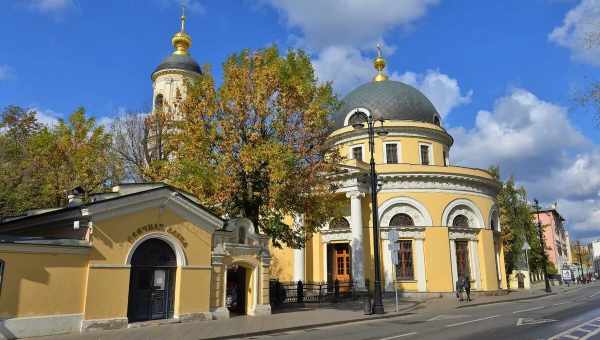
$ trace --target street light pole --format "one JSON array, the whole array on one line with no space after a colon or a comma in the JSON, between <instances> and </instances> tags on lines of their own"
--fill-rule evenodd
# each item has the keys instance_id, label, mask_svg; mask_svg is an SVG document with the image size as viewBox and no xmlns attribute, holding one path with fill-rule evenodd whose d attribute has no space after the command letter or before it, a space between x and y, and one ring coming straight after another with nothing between
<instances>
[{"instance_id":1,"label":"street light pole","mask_svg":"<svg viewBox=\"0 0 600 340\"><path fill-rule=\"evenodd\" d=\"M537 199L534 199L535 206L536 210L538 226L538 231L540 242L541 248L542 262L545 280L545 291L549 294L551 291L547 268L547 257L545 251L545 245L542 226L540 220L539 203Z\"/></svg>"},{"instance_id":2,"label":"street light pole","mask_svg":"<svg viewBox=\"0 0 600 340\"><path fill-rule=\"evenodd\" d=\"M362 116L362 118L360 122L353 123L353 128L358 129L364 127L364 122L366 121L368 129L370 156L370 175L371 197L373 229L374 255L374 265L375 269L374 286L374 293L373 314L384 314L384 308L382 298L381 276L380 259L380 243L377 196L378 180L375 167L374 154L374 145L375 131L374 127L375 121L371 114L368 115L360 111L356 112ZM382 130L377 133L383 135L388 133ZM383 120L380 120L381 124L383 125Z\"/></svg>"}]
</instances>

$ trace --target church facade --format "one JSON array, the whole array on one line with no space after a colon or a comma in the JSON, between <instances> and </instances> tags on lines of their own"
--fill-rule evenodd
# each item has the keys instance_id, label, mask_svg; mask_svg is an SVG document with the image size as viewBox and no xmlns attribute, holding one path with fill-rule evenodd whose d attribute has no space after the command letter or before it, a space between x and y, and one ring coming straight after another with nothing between
<instances>
[{"instance_id":1,"label":"church facade","mask_svg":"<svg viewBox=\"0 0 600 340\"><path fill-rule=\"evenodd\" d=\"M379 180L377 196L380 237L382 285L387 292L397 288L406 295L431 295L448 294L456 290L455 284L460 277L468 278L474 291L493 291L506 288L503 251L500 236L499 213L495 198L500 186L489 172L480 169L452 166L449 161L453 139L443 127L440 116L430 101L418 90L401 82L388 80L384 72L385 62L380 54L374 63L378 72L373 81L359 86L344 98L340 109L334 113L335 130L329 137L330 148L337 150L344 159L341 172L332 176L345 207L345 214L330 220L327 227L308 238L304 249L273 249L273 275L282 281L311 281L316 282L351 281L360 289L364 289L366 282L374 283L373 223L369 179L370 154L367 128L357 123L359 115L372 115L377 121L375 129L386 133L376 134L374 141L374 161ZM394 229L399 237L398 241L390 241L390 233ZM296 227L302 227L301 216L295 219ZM398 262L395 266L392 259L397 256Z\"/></svg>"}]
</instances>

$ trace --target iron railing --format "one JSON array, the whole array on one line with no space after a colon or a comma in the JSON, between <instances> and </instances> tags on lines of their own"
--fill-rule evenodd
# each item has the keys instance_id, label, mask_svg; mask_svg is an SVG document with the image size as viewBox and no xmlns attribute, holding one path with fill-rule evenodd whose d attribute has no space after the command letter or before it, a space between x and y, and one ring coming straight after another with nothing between
<instances>
[{"instance_id":1,"label":"iron railing","mask_svg":"<svg viewBox=\"0 0 600 340\"><path fill-rule=\"evenodd\" d=\"M305 282L301 281L295 282L281 282L277 280L270 280L270 297L271 305L275 307L292 304L314 303L335 302L350 299L354 299L358 297L354 281L349 281L319 282Z\"/></svg>"}]
</instances>

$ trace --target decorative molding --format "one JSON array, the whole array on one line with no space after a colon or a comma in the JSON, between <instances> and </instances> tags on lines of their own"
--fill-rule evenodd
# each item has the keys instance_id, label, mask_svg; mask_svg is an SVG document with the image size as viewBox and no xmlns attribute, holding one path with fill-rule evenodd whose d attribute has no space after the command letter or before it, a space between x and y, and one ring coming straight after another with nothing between
<instances>
[{"instance_id":1,"label":"decorative molding","mask_svg":"<svg viewBox=\"0 0 600 340\"><path fill-rule=\"evenodd\" d=\"M321 237L321 243L327 243L337 241L346 241L351 242L352 240L352 233L350 232L330 232L332 233L322 234Z\"/></svg>"},{"instance_id":2,"label":"decorative molding","mask_svg":"<svg viewBox=\"0 0 600 340\"><path fill-rule=\"evenodd\" d=\"M183 268L181 269L193 269L208 270L212 270L212 265L186 265L181 267Z\"/></svg>"},{"instance_id":3,"label":"decorative molding","mask_svg":"<svg viewBox=\"0 0 600 340\"><path fill-rule=\"evenodd\" d=\"M398 231L398 235L400 239L404 238L405 239L425 239L425 227L413 227L381 227L381 240L389 240L389 231L394 229Z\"/></svg>"},{"instance_id":4,"label":"decorative molding","mask_svg":"<svg viewBox=\"0 0 600 340\"><path fill-rule=\"evenodd\" d=\"M84 255L89 254L91 247L87 246L75 246L43 245L26 244L6 243L0 243L0 252L25 253L36 253L59 254L77 254Z\"/></svg>"},{"instance_id":5,"label":"decorative molding","mask_svg":"<svg viewBox=\"0 0 600 340\"><path fill-rule=\"evenodd\" d=\"M426 127L414 126L385 126L386 131L388 131L386 138L393 137L413 137L422 138L435 141L450 146L454 143L453 139L445 130ZM333 145L338 145L362 139L368 139L368 132L363 129L358 130L353 129L348 131L329 137L328 144ZM346 116L347 120L350 116ZM347 121L345 121L345 125L347 125Z\"/></svg>"},{"instance_id":6,"label":"decorative molding","mask_svg":"<svg viewBox=\"0 0 600 340\"><path fill-rule=\"evenodd\" d=\"M422 226L431 226L433 225L431 216L425 206L413 198L407 197L395 197L384 202L379 208L380 214L379 212L380 225L383 227L389 226L389 223L392 217L397 214L402 213L408 214L414 221L415 225Z\"/></svg>"},{"instance_id":7,"label":"decorative molding","mask_svg":"<svg viewBox=\"0 0 600 340\"><path fill-rule=\"evenodd\" d=\"M151 239L159 239L166 242L172 249L175 253L177 262L177 266L185 266L187 262L186 256L182 246L179 240L170 234L163 232L152 232L142 236L141 238L137 239L131 247L127 255L125 264L130 266L132 257L136 249L140 245L145 241Z\"/></svg>"},{"instance_id":8,"label":"decorative molding","mask_svg":"<svg viewBox=\"0 0 600 340\"><path fill-rule=\"evenodd\" d=\"M462 198L454 200L447 205L444 210L442 217L442 226L446 226L451 227L453 219L458 215L462 215L466 216L469 220L469 227L474 228L484 229L485 225L480 209L471 201L467 199Z\"/></svg>"},{"instance_id":9,"label":"decorative molding","mask_svg":"<svg viewBox=\"0 0 600 340\"><path fill-rule=\"evenodd\" d=\"M481 229L477 228L465 228L453 227L449 227L449 239L452 240L458 240L463 239L467 240L478 241L477 236Z\"/></svg>"},{"instance_id":10,"label":"decorative molding","mask_svg":"<svg viewBox=\"0 0 600 340\"><path fill-rule=\"evenodd\" d=\"M94 263L89 265L89 268L102 269L118 268L121 269L130 269L132 265L128 264L108 264Z\"/></svg>"},{"instance_id":11,"label":"decorative molding","mask_svg":"<svg viewBox=\"0 0 600 340\"><path fill-rule=\"evenodd\" d=\"M431 191L445 191L463 193L474 193L495 199L498 189L497 184L490 180L480 177L466 175L443 173L399 173L393 174L387 173L381 173L378 177L383 181L380 192L390 192L402 190L409 190L418 191L422 190Z\"/></svg>"},{"instance_id":12,"label":"decorative molding","mask_svg":"<svg viewBox=\"0 0 600 340\"><path fill-rule=\"evenodd\" d=\"M350 117L352 117L353 114L360 111L361 112L367 115L367 117L370 117L371 115L371 111L363 107L357 107L359 108L355 108L348 112L344 120L344 126L348 126Z\"/></svg>"}]
</instances>

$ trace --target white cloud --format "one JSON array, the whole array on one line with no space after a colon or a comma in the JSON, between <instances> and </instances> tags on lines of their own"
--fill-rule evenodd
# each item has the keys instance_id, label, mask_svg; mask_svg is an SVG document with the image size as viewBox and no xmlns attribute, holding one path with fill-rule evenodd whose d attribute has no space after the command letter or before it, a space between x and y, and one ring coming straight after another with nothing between
<instances>
[{"instance_id":1,"label":"white cloud","mask_svg":"<svg viewBox=\"0 0 600 340\"><path fill-rule=\"evenodd\" d=\"M505 96L496 101L492 111L479 111L477 115L475 125L472 129L457 128L449 129L456 141L451 154L453 163L462 165L486 168L492 165L499 165L503 176L514 175L519 185L525 185L530 199L537 198L546 205L559 200L559 212L569 220L568 227L574 237L585 237L600 236L600 153L600 147L585 138L570 122L566 108L540 99L526 89L513 89Z\"/></svg>"},{"instance_id":2,"label":"white cloud","mask_svg":"<svg viewBox=\"0 0 600 340\"><path fill-rule=\"evenodd\" d=\"M427 70L425 74L419 74L412 72L406 72L400 76L393 74L391 78L398 80L415 87L425 94L429 98L436 108L439 113L444 117L453 109L458 106L470 103L473 91L471 90L463 95L457 80L449 77L448 75L441 73L437 70Z\"/></svg>"},{"instance_id":3,"label":"white cloud","mask_svg":"<svg viewBox=\"0 0 600 340\"><path fill-rule=\"evenodd\" d=\"M440 0L373 0L369 1L359 0L262 0L279 10L283 15L287 24L291 28L297 28L302 32L305 44L318 50L333 45L358 46L362 47L366 44L374 45L375 41L380 39L385 31L396 27L410 24L424 15L429 7L437 4Z\"/></svg>"},{"instance_id":4,"label":"white cloud","mask_svg":"<svg viewBox=\"0 0 600 340\"><path fill-rule=\"evenodd\" d=\"M559 45L570 49L574 59L595 65L600 65L600 0L582 0L579 4L568 12L565 17L561 26L557 27L549 34L548 39L553 42Z\"/></svg>"},{"instance_id":5,"label":"white cloud","mask_svg":"<svg viewBox=\"0 0 600 340\"><path fill-rule=\"evenodd\" d=\"M331 46L322 50L317 57L313 59L313 64L318 76L321 81L332 81L337 92L344 94L348 92L352 89L372 79L375 75L375 71L372 65L372 60L362 55L361 51L355 48L339 46Z\"/></svg>"},{"instance_id":6,"label":"white cloud","mask_svg":"<svg viewBox=\"0 0 600 340\"><path fill-rule=\"evenodd\" d=\"M62 115L52 110L48 109L43 109L36 107L34 107L29 110L37 113L36 117L38 121L45 125L49 127L53 127L57 124L59 119Z\"/></svg>"},{"instance_id":7,"label":"white cloud","mask_svg":"<svg viewBox=\"0 0 600 340\"><path fill-rule=\"evenodd\" d=\"M44 13L57 12L70 8L73 4L73 0L25 0L29 8L37 10Z\"/></svg>"},{"instance_id":8,"label":"white cloud","mask_svg":"<svg viewBox=\"0 0 600 340\"><path fill-rule=\"evenodd\" d=\"M8 79L12 77L14 73L13 69L7 65L4 65L0 64L0 80L4 80Z\"/></svg>"}]
</instances>

